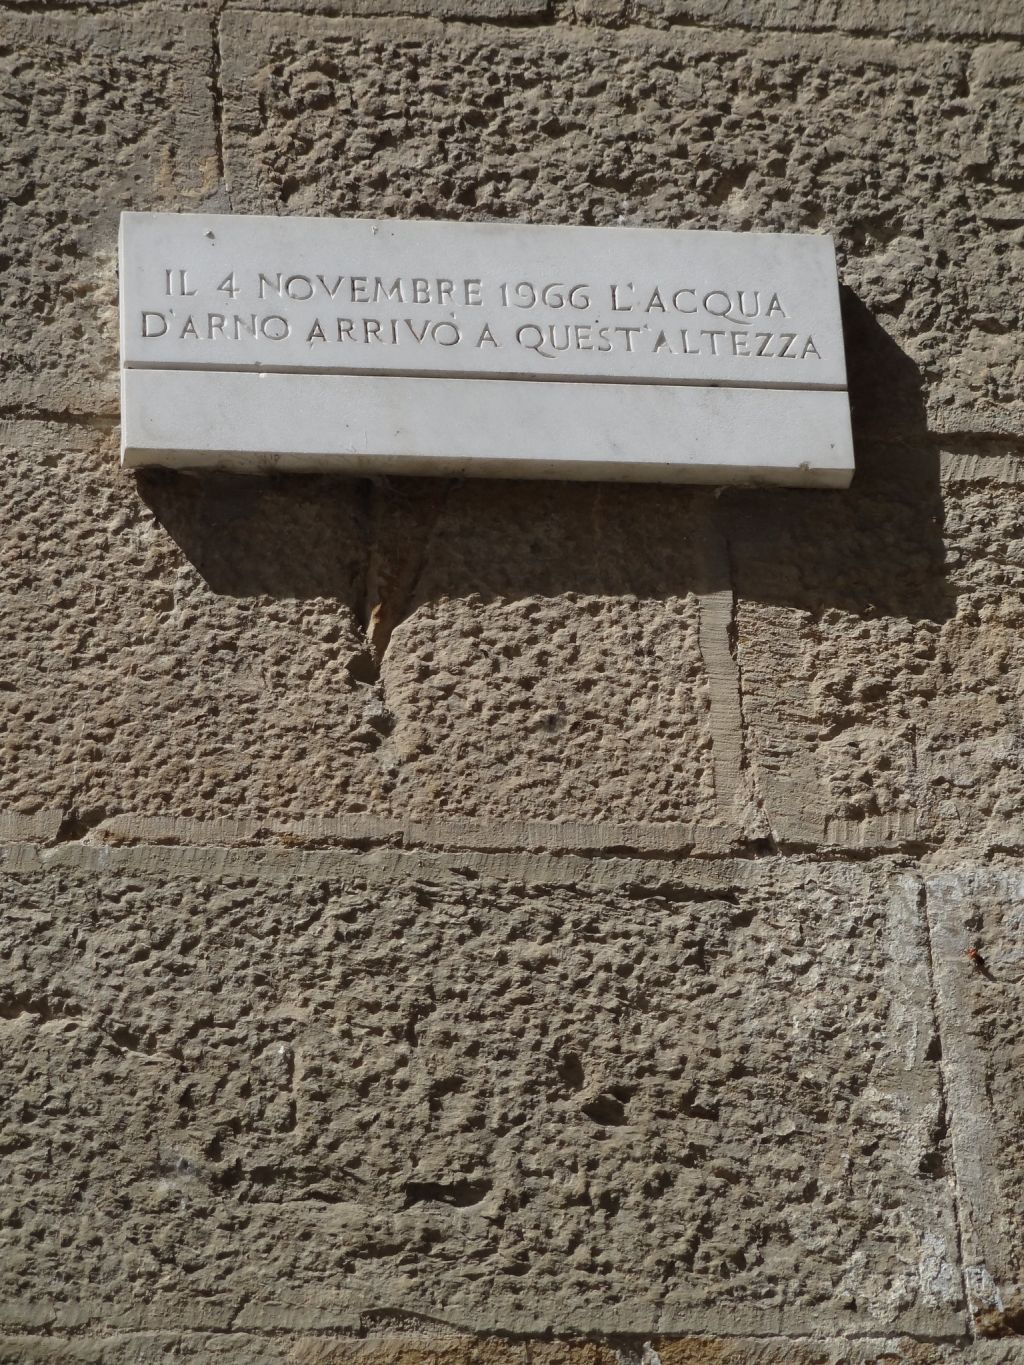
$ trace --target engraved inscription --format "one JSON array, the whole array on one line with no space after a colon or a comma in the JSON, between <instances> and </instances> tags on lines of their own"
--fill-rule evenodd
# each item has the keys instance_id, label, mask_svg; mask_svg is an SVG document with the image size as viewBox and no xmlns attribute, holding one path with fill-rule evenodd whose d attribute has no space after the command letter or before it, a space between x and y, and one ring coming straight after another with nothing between
<instances>
[{"instance_id":1,"label":"engraved inscription","mask_svg":"<svg viewBox=\"0 0 1024 1365\"><path fill-rule=\"evenodd\" d=\"M121 222L122 459L126 465L166 463L188 467L577 478L847 486L853 463L834 246L827 237L481 223L126 213Z\"/></svg>"},{"instance_id":2,"label":"engraved inscription","mask_svg":"<svg viewBox=\"0 0 1024 1365\"><path fill-rule=\"evenodd\" d=\"M233 268L210 288L229 297L235 305L272 302L281 312L184 312L180 307L141 310L138 335L147 340L170 336L182 341L236 343L260 340L281 341L297 334L307 346L439 348L520 348L552 362L566 352L649 354L669 362L695 356L713 360L725 356L749 360L823 359L815 333L784 330L790 315L778 291L769 287L717 287L613 281L600 284L446 278L428 274L404 276L261 270L250 276ZM193 298L199 291L188 284L199 275L195 268L163 268L167 295ZM490 309L486 322L467 325L459 319L458 309ZM289 316L289 303L318 305L315 315ZM674 325L673 319L728 323L729 327ZM421 308L454 309L447 318L417 312ZM319 305L345 304L347 317ZM537 321L515 322L524 311L536 316ZM410 309L409 315L394 316L392 305ZM580 320L560 320L567 311ZM546 314L559 314L560 321L548 321Z\"/></svg>"},{"instance_id":3,"label":"engraved inscription","mask_svg":"<svg viewBox=\"0 0 1024 1365\"><path fill-rule=\"evenodd\" d=\"M841 388L846 384L833 252L826 238L536 226L135 214L125 216L122 247L126 260L122 330L126 366L543 379L615 382Z\"/></svg>"}]
</instances>

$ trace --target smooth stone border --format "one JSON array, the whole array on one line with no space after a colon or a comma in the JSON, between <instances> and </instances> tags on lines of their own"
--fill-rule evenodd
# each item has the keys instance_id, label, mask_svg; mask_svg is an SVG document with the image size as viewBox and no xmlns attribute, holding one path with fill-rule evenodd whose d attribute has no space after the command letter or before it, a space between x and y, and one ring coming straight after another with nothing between
<instances>
[{"instance_id":1,"label":"smooth stone border","mask_svg":"<svg viewBox=\"0 0 1024 1365\"><path fill-rule=\"evenodd\" d=\"M733 484L739 483L846 488L855 468L846 392L601 384L492 380L469 383L454 379L126 369L122 372L122 463L127 467L225 468L252 472L298 471Z\"/></svg>"}]
</instances>

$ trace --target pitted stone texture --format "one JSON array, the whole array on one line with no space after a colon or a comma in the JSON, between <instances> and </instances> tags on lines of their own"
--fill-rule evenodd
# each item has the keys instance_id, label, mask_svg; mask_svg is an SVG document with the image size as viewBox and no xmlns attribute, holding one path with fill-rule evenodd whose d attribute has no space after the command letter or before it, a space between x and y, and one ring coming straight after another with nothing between
<instances>
[{"instance_id":1,"label":"pitted stone texture","mask_svg":"<svg viewBox=\"0 0 1024 1365\"><path fill-rule=\"evenodd\" d=\"M261 0L261 10L286 10L370 18L399 16L440 20L463 20L479 23L519 22L544 19L550 11L550 0ZM228 4L250 9L245 0L228 0Z\"/></svg>"},{"instance_id":2,"label":"pitted stone texture","mask_svg":"<svg viewBox=\"0 0 1024 1365\"><path fill-rule=\"evenodd\" d=\"M1019 1365L1024 1356L1017 1345L1009 1343L973 1343L967 1346L900 1338L864 1340L798 1340L735 1338L698 1339L684 1341L656 1339L654 1343L660 1365L948 1365ZM653 1361L645 1360L641 1352L637 1365L654 1365Z\"/></svg>"},{"instance_id":3,"label":"pitted stone texture","mask_svg":"<svg viewBox=\"0 0 1024 1365\"><path fill-rule=\"evenodd\" d=\"M864 442L860 476L849 493L733 492L471 482L201 479L155 473L136 482L117 471L113 433L28 422L4 427L3 657L4 805L18 814L63 812L62 837L81 834L112 816L243 820L250 830L339 816L682 827L806 846L1020 848L1024 586L1024 497L1020 483L948 479L940 502L937 457Z\"/></svg>"},{"instance_id":4,"label":"pitted stone texture","mask_svg":"<svg viewBox=\"0 0 1024 1365\"><path fill-rule=\"evenodd\" d=\"M968 1347L902 1338L846 1339L773 1339L742 1337L700 1337L606 1342L461 1336L412 1332L398 1336L373 1336L363 1339L294 1336L260 1337L244 1334L127 1334L113 1338L28 1337L0 1338L0 1365L165 1365L167 1359L199 1365L884 1365L1019 1365L1024 1358L1023 1345L1009 1341L975 1343Z\"/></svg>"},{"instance_id":5,"label":"pitted stone texture","mask_svg":"<svg viewBox=\"0 0 1024 1365\"><path fill-rule=\"evenodd\" d=\"M0 14L0 87L3 91L4 137L0 146L0 177L5 185L0 240L0 268L4 277L0 317L0 405L47 412L118 413L117 238L119 211L133 207L185 210L214 205L219 179L211 86L212 54L209 21L204 17L146 7L145 12Z\"/></svg>"},{"instance_id":6,"label":"pitted stone texture","mask_svg":"<svg viewBox=\"0 0 1024 1365\"><path fill-rule=\"evenodd\" d=\"M957 611L942 627L933 673L936 694L929 710L933 720L926 748L926 769L940 816L946 821L952 848L957 827L962 837L977 830L988 847L1021 849L1024 842L1020 814L1024 800L1024 641L1024 490L992 481L977 487L963 486L945 501L946 561L950 586L956 595Z\"/></svg>"},{"instance_id":7,"label":"pitted stone texture","mask_svg":"<svg viewBox=\"0 0 1024 1365\"><path fill-rule=\"evenodd\" d=\"M716 653L730 658L725 624L701 627L697 592L720 584L703 564L701 495L560 485L455 485L432 480L383 484L290 476L285 479L199 478L154 472L137 480L118 471L112 433L27 421L2 427L5 537L0 616L5 806L24 817L42 809L66 813L65 835L78 836L116 814L248 820L250 828L346 814L556 821L705 822L740 830L743 810L741 777L722 758L731 736L712 737L710 706L727 704L733 680L716 678Z\"/></svg>"},{"instance_id":8,"label":"pitted stone texture","mask_svg":"<svg viewBox=\"0 0 1024 1365\"><path fill-rule=\"evenodd\" d=\"M810 0L763 0L756 5L747 0L639 0L639 14L656 16L674 22L695 23L714 28L735 26L767 29L780 28L804 34L818 30L838 30L853 34L886 35L914 40L938 37L967 38L1024 37L1024 19L1015 0L988 0L972 8L946 0Z\"/></svg>"},{"instance_id":9,"label":"pitted stone texture","mask_svg":"<svg viewBox=\"0 0 1024 1365\"><path fill-rule=\"evenodd\" d=\"M368 1338L308 1337L284 1335L274 1337L239 1333L213 1334L169 1333L129 1334L111 1339L92 1337L44 1337L0 1338L0 1365L165 1365L168 1360L196 1365L620 1365L621 1358L612 1345L578 1340L511 1340L502 1338L458 1336L429 1329L429 1324L418 1324L424 1330Z\"/></svg>"},{"instance_id":10,"label":"pitted stone texture","mask_svg":"<svg viewBox=\"0 0 1024 1365\"><path fill-rule=\"evenodd\" d=\"M399 16L440 20L464 20L482 23L519 22L542 19L548 14L550 0L259 0L259 9L264 12L282 9L347 15L367 18ZM232 6L251 10L255 8L251 0L175 0L174 10L207 10L218 14L223 8ZM146 6L148 0L90 0L90 9L99 10ZM4 0L4 5L16 9L29 9L38 5L38 0Z\"/></svg>"},{"instance_id":11,"label":"pitted stone texture","mask_svg":"<svg viewBox=\"0 0 1024 1365\"><path fill-rule=\"evenodd\" d=\"M737 650L742 673L748 754L754 786L778 840L850 845L940 843L952 848L1022 847L1019 814L1024 797L1021 627L1024 623L1024 498L1019 487L992 481L947 484L939 502L936 469L905 448L878 448L849 495L806 498L796 493L772 505L744 493L721 500L739 597Z\"/></svg>"},{"instance_id":12,"label":"pitted stone texture","mask_svg":"<svg viewBox=\"0 0 1024 1365\"><path fill-rule=\"evenodd\" d=\"M379 596L398 605L404 619L389 630L381 677L396 724L389 745L397 767L395 807L415 817L443 814L492 819L692 821L728 823L734 793L716 781L711 723L712 671L701 647L699 593L715 586L703 547L707 498L687 490L509 483L498 497L488 485L472 481L439 488L411 485L415 500L399 489L384 505L378 543L406 550L383 563Z\"/></svg>"},{"instance_id":13,"label":"pitted stone texture","mask_svg":"<svg viewBox=\"0 0 1024 1365\"><path fill-rule=\"evenodd\" d=\"M4 535L0 579L0 713L4 805L27 814L44 807L65 812L64 836L76 837L116 812L278 819L358 809L382 800L389 780L378 762L377 693L364 677L365 642L353 612L366 550L359 529L359 491L345 482L231 483L155 479L141 488L117 467L117 437L99 430L30 422L1 424Z\"/></svg>"},{"instance_id":14,"label":"pitted stone texture","mask_svg":"<svg viewBox=\"0 0 1024 1365\"><path fill-rule=\"evenodd\" d=\"M2 1023L5 1143L3 1294L11 1327L344 1332L376 1310L421 1314L483 1332L897 1331L956 1336L962 1328L949 1185L941 1170L942 1124L923 926L916 890L862 867L741 861L692 870L600 865L554 879L508 881L475 867L392 854L263 858L250 854L70 848L39 859L21 846L7 855Z\"/></svg>"},{"instance_id":15,"label":"pitted stone texture","mask_svg":"<svg viewBox=\"0 0 1024 1365\"><path fill-rule=\"evenodd\" d=\"M1024 1063L1024 873L1019 868L963 867L927 877L928 912L931 923L953 1151L959 1185L966 1278L978 1333L988 1336L1024 1335L1024 1102L1019 1081Z\"/></svg>"},{"instance_id":16,"label":"pitted stone texture","mask_svg":"<svg viewBox=\"0 0 1024 1365\"><path fill-rule=\"evenodd\" d=\"M345 1342L308 1339L294 1348L294 1365L947 1365L1018 1365L1024 1354L1014 1343L985 1343L967 1348L902 1338L877 1338L872 1340L727 1337L654 1338L625 1341L621 1337L611 1342L520 1341L412 1336Z\"/></svg>"},{"instance_id":17,"label":"pitted stone texture","mask_svg":"<svg viewBox=\"0 0 1024 1365\"><path fill-rule=\"evenodd\" d=\"M0 1336L0 1365L165 1365L170 1360L176 1365L276 1365L293 1365L292 1342L287 1338L276 1340L244 1333L197 1333L168 1331L140 1333L119 1333L113 1336L81 1335L36 1335Z\"/></svg>"},{"instance_id":18,"label":"pitted stone texture","mask_svg":"<svg viewBox=\"0 0 1024 1365\"><path fill-rule=\"evenodd\" d=\"M227 169L235 207L246 211L474 218L835 233L844 278L926 380L927 418L938 430L1024 433L1020 353L1021 198L1011 149L1020 145L1014 101L979 66L969 79L970 52L953 45L778 34L628 31L620 34L558 27L493 34L483 28L281 18L270 34L259 15L226 13L223 26ZM859 419L887 433L921 434L925 406L910 413L867 406Z\"/></svg>"}]
</instances>

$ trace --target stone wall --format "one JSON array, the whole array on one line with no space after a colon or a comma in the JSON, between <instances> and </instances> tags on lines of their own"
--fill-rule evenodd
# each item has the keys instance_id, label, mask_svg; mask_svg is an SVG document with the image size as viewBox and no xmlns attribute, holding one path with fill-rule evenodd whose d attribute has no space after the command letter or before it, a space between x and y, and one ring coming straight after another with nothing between
<instances>
[{"instance_id":1,"label":"stone wall","mask_svg":"<svg viewBox=\"0 0 1024 1365\"><path fill-rule=\"evenodd\" d=\"M1021 360L1023 11L1010 0L765 0L230 0L226 3L0 1L0 442L3 446L0 557L0 882L0 1361L108 1365L178 1360L231 1365L689 1365L693 1362L1024 1362L1024 641L1024 374ZM858 471L849 493L119 472L115 232L122 207L833 232L840 256Z\"/></svg>"}]
</instances>

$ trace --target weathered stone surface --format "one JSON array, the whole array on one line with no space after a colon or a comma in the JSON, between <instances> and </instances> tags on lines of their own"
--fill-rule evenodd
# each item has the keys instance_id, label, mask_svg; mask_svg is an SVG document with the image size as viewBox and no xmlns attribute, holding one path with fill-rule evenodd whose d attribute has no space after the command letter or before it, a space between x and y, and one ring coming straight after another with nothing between
<instances>
[{"instance_id":1,"label":"weathered stone surface","mask_svg":"<svg viewBox=\"0 0 1024 1365\"><path fill-rule=\"evenodd\" d=\"M415 509L398 499L384 507L378 543L408 546L406 559L391 555L382 599L406 603L384 656L381 681L397 723L390 743L400 770L401 808L421 818L437 813L496 819L575 815L582 819L715 822L742 818L743 790L724 737L715 751L713 706L728 704L730 679L716 676L730 656L724 623L702 623L699 594L721 586L701 526L704 497L683 490L507 484L498 500L479 482L467 482L433 493L429 534L411 538L401 529Z\"/></svg>"},{"instance_id":2,"label":"weathered stone surface","mask_svg":"<svg viewBox=\"0 0 1024 1365\"><path fill-rule=\"evenodd\" d=\"M822 228L836 235L843 278L926 381L915 414L873 409L863 414L888 434L909 417L903 434L919 438L925 414L935 430L1024 433L1019 347L1022 205L1012 157L1002 151L1020 143L1014 104L980 65L969 78L970 51L946 44L893 42L814 35L606 32L553 28L506 31L499 45L486 29L425 24L412 31L401 23L282 19L269 35L261 17L239 12L224 15L225 153L234 206L245 211L392 215L799 231Z\"/></svg>"},{"instance_id":3,"label":"weathered stone surface","mask_svg":"<svg viewBox=\"0 0 1024 1365\"><path fill-rule=\"evenodd\" d=\"M935 469L899 448L880 448L849 495L806 500L794 493L768 511L747 494L723 504L738 596L738 660L743 680L747 743L755 790L777 839L801 843L940 842L1020 849L1022 798L1021 626L1024 621L1023 501L1019 489L994 478L975 483L947 483L940 502Z\"/></svg>"},{"instance_id":4,"label":"weathered stone surface","mask_svg":"<svg viewBox=\"0 0 1024 1365\"><path fill-rule=\"evenodd\" d=\"M927 880L927 902L932 934L939 1013L943 1028L943 1066L950 1109L952 1149L958 1173L966 1282L978 1331L985 1336L1024 1336L1024 1097L1019 1080L1024 1062L1024 1026L1021 1003L1024 992L1024 874L1017 868L964 868L934 873Z\"/></svg>"},{"instance_id":5,"label":"weathered stone surface","mask_svg":"<svg viewBox=\"0 0 1024 1365\"><path fill-rule=\"evenodd\" d=\"M0 22L5 100L1 411L72 420L4 422L0 564L0 869L0 1258L3 1365L337 1365L506 1365L813 1365L1024 1361L1021 1034L1022 577L1020 22L1002 1L980 6L661 6L559 0L531 27L540 0L439 0L480 23L437 23L432 0L380 0L415 20L269 14L277 0L220 6L6 4ZM119 208L231 207L217 175L221 125L235 209L835 231L841 246L859 474L848 495L396 482L126 479L116 472L115 226Z\"/></svg>"},{"instance_id":6,"label":"weathered stone surface","mask_svg":"<svg viewBox=\"0 0 1024 1365\"><path fill-rule=\"evenodd\" d=\"M640 0L639 11L673 21L719 27L735 25L745 28L782 29L805 33L829 29L854 34L884 35L915 40L934 37L983 38L1024 35L1024 19L1015 0L988 0L972 8L943 0L808 0L761 0L756 5L747 0Z\"/></svg>"},{"instance_id":7,"label":"weathered stone surface","mask_svg":"<svg viewBox=\"0 0 1024 1365\"><path fill-rule=\"evenodd\" d=\"M428 1330L423 1324L420 1331L357 1338L287 1335L270 1338L245 1334L151 1333L104 1337L0 1337L0 1365L162 1365L168 1359L216 1365L948 1365L1018 1365L1024 1357L1024 1342L978 1342L966 1347L902 1337L859 1339L712 1337L626 1339L620 1336L608 1341L470 1336Z\"/></svg>"},{"instance_id":8,"label":"weathered stone surface","mask_svg":"<svg viewBox=\"0 0 1024 1365\"><path fill-rule=\"evenodd\" d=\"M216 205L219 177L211 86L212 50L208 20L201 16L149 8L143 13L113 12L102 15L71 11L0 14L0 80L5 134L0 144L0 177L5 208L0 226L0 268L5 276L0 312L0 405L39 411L118 413L116 236L119 212L128 207L196 208Z\"/></svg>"},{"instance_id":9,"label":"weathered stone surface","mask_svg":"<svg viewBox=\"0 0 1024 1365\"><path fill-rule=\"evenodd\" d=\"M272 1340L266 1337L240 1333L198 1333L169 1331L107 1335L65 1335L61 1334L0 1336L0 1365L165 1365L168 1360L196 1365L290 1365L293 1342L287 1338Z\"/></svg>"},{"instance_id":10,"label":"weathered stone surface","mask_svg":"<svg viewBox=\"0 0 1024 1365\"><path fill-rule=\"evenodd\" d=\"M2 1022L5 1140L3 1295L10 1327L344 1331L387 1309L503 1332L805 1331L823 1316L846 1329L958 1333L960 1297L949 1186L941 1167L941 1109L920 905L883 870L744 861L673 874L614 864L523 884L450 862L387 854L284 858L71 848L41 858L19 845L6 856Z\"/></svg>"},{"instance_id":11,"label":"weathered stone surface","mask_svg":"<svg viewBox=\"0 0 1024 1365\"><path fill-rule=\"evenodd\" d=\"M379 705L373 688L358 680L366 644L352 611L365 550L359 532L359 500L352 484L289 486L287 493L265 482L227 490L185 482L147 504L133 478L118 471L116 436L101 430L22 422L3 426L3 572L0 581L0 652L5 662L3 708L4 804L26 814L43 807L63 810L71 836L120 811L263 816L358 808L377 799L386 780L375 754ZM185 519L192 562L183 557L174 541L176 517ZM245 574L238 576L238 555L245 556Z\"/></svg>"},{"instance_id":12,"label":"weathered stone surface","mask_svg":"<svg viewBox=\"0 0 1024 1365\"><path fill-rule=\"evenodd\" d=\"M341 480L201 480L157 473L137 483L116 468L116 441L103 431L26 422L5 427L2 610L3 656L12 664L0 700L6 714L4 803L24 815L40 808L63 810L78 831L121 813L280 822L359 811L424 819L451 813L488 819L691 821L741 826L745 797L729 726L727 623L701 619L697 593L722 585L704 559L698 499L654 490L508 484L499 500L485 487L425 481L382 488Z\"/></svg>"},{"instance_id":13,"label":"weathered stone surface","mask_svg":"<svg viewBox=\"0 0 1024 1365\"><path fill-rule=\"evenodd\" d=\"M510 483L395 481L197 479L154 472L137 482L117 471L113 433L28 422L3 428L6 537L0 627L6 660L3 804L21 818L56 811L60 837L125 817L239 822L239 838L286 827L317 841L316 822L357 814L387 822L465 821L468 846L496 847L484 828L514 822L526 847L657 847L655 826L678 828L678 847L714 837L842 847L1021 847L1021 626L1024 621L1023 499L1012 461L951 470L940 492L938 458L869 443L855 487L845 494L737 492ZM22 837L55 838L44 822Z\"/></svg>"}]
</instances>

